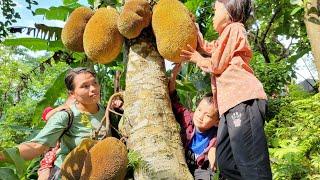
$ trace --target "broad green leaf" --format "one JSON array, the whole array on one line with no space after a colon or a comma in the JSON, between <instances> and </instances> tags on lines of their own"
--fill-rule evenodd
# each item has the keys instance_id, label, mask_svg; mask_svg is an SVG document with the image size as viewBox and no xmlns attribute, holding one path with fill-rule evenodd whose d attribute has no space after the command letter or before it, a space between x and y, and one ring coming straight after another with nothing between
<instances>
[{"instance_id":1,"label":"broad green leaf","mask_svg":"<svg viewBox=\"0 0 320 180\"><path fill-rule=\"evenodd\" d=\"M37 8L35 11L35 15L42 15L48 20L60 20L65 21L70 13L73 11L73 8L72 8L65 6L60 6L58 7L51 7L48 9L41 8L38 10Z\"/></svg>"},{"instance_id":2,"label":"broad green leaf","mask_svg":"<svg viewBox=\"0 0 320 180\"><path fill-rule=\"evenodd\" d=\"M63 4L66 5L68 5L78 2L78 0L63 0Z\"/></svg>"},{"instance_id":3,"label":"broad green leaf","mask_svg":"<svg viewBox=\"0 0 320 180\"><path fill-rule=\"evenodd\" d=\"M192 83L193 82L187 81L183 81L177 80L177 89L178 89L191 92L197 92L197 90Z\"/></svg>"},{"instance_id":4,"label":"broad green leaf","mask_svg":"<svg viewBox=\"0 0 320 180\"><path fill-rule=\"evenodd\" d=\"M19 180L19 177L14 173L13 169L4 167L0 167L0 180Z\"/></svg>"},{"instance_id":5,"label":"broad green leaf","mask_svg":"<svg viewBox=\"0 0 320 180\"><path fill-rule=\"evenodd\" d=\"M6 39L3 43L4 45L9 46L18 46L20 45L32 50L47 50L47 41L42 39L36 38L18 38L14 39Z\"/></svg>"},{"instance_id":6,"label":"broad green leaf","mask_svg":"<svg viewBox=\"0 0 320 180\"><path fill-rule=\"evenodd\" d=\"M23 46L31 50L37 51L38 50L57 51L55 50L63 49L64 47L61 41L48 41L43 39L35 38L17 38L15 39L6 39L3 43L4 45L9 46Z\"/></svg>"},{"instance_id":7,"label":"broad green leaf","mask_svg":"<svg viewBox=\"0 0 320 180\"><path fill-rule=\"evenodd\" d=\"M14 164L16 168L18 174L21 175L23 174L26 168L26 166L25 162L20 155L19 151L17 147L13 147L15 148L11 148L5 149L4 148L3 153L5 156L6 160L10 163Z\"/></svg>"},{"instance_id":8,"label":"broad green leaf","mask_svg":"<svg viewBox=\"0 0 320 180\"><path fill-rule=\"evenodd\" d=\"M304 8L300 6L298 7L297 7L291 11L290 15L292 16L296 14L298 12Z\"/></svg>"},{"instance_id":9,"label":"broad green leaf","mask_svg":"<svg viewBox=\"0 0 320 180\"><path fill-rule=\"evenodd\" d=\"M64 80L66 72L67 71L65 71L61 73L52 84L52 85L47 91L44 96L42 100L38 103L34 113L33 120L33 122L38 122L39 120L39 116L40 118L43 110L43 109L49 106L52 106L57 99L58 98L66 95L66 89L64 84Z\"/></svg>"},{"instance_id":10,"label":"broad green leaf","mask_svg":"<svg viewBox=\"0 0 320 180\"><path fill-rule=\"evenodd\" d=\"M194 13L195 13L199 6L200 7L201 7L203 3L203 0L194 0L190 1L190 0L184 3L184 4L188 9Z\"/></svg>"},{"instance_id":11,"label":"broad green leaf","mask_svg":"<svg viewBox=\"0 0 320 180\"><path fill-rule=\"evenodd\" d=\"M51 51L55 51L59 50L64 49L64 46L61 40L57 40L59 41L49 41L49 48L47 48Z\"/></svg>"},{"instance_id":12,"label":"broad green leaf","mask_svg":"<svg viewBox=\"0 0 320 180\"><path fill-rule=\"evenodd\" d=\"M39 8L35 10L35 15L45 15L48 11L48 9L43 8Z\"/></svg>"}]
</instances>

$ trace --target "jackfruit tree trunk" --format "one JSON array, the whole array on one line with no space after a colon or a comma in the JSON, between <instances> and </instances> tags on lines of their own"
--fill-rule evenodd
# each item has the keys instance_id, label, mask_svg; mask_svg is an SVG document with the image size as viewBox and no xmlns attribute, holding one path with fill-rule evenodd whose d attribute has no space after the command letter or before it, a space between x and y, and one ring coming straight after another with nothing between
<instances>
[{"instance_id":1,"label":"jackfruit tree trunk","mask_svg":"<svg viewBox=\"0 0 320 180\"><path fill-rule=\"evenodd\" d=\"M311 0L306 3L305 4L305 17L304 21L306 26L307 32L309 38L314 59L314 62L316 66L318 74L319 79L320 77L320 47L319 43L320 31L320 16L319 16L316 14L312 13L308 13L308 11L312 8L317 10L318 14L320 13L320 0ZM319 87L319 93L320 91L320 85Z\"/></svg>"},{"instance_id":2,"label":"jackfruit tree trunk","mask_svg":"<svg viewBox=\"0 0 320 180\"><path fill-rule=\"evenodd\" d=\"M164 61L157 51L150 43L144 42L138 42L131 46L129 50L126 79L126 87L124 97L125 114L124 115L124 127L127 137L128 135L127 147L137 153L143 159L134 173L135 179L193 179L185 162L184 153L179 133L179 126L174 117L171 107L170 99L168 94L167 81L165 76Z\"/></svg>"}]
</instances>

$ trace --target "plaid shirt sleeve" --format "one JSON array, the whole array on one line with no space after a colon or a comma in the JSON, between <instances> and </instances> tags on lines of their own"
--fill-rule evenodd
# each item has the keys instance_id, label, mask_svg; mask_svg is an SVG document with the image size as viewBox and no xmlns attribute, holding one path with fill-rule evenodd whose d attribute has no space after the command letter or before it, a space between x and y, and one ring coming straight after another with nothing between
<instances>
[{"instance_id":1,"label":"plaid shirt sleeve","mask_svg":"<svg viewBox=\"0 0 320 180\"><path fill-rule=\"evenodd\" d=\"M40 171L47 168L52 168L54 165L54 163L56 159L56 156L58 149L59 151L60 145L61 144L57 143L56 147L52 148L45 154L43 158L40 162L40 166L39 171Z\"/></svg>"}]
</instances>

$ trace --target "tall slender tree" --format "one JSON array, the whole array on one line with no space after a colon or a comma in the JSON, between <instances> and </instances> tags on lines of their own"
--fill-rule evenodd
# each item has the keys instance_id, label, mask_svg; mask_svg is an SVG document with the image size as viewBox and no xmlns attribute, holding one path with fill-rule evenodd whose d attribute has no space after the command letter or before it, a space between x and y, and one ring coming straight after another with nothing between
<instances>
[{"instance_id":1,"label":"tall slender tree","mask_svg":"<svg viewBox=\"0 0 320 180\"><path fill-rule=\"evenodd\" d=\"M125 133L128 136L127 145L129 149L137 153L142 159L144 165L137 168L134 173L135 179L193 179L191 174L188 169L184 156L184 152L179 132L180 128L173 114L167 86L167 80L165 74L164 59L160 55L157 49L153 32L150 26L141 33L139 37L134 40L127 40L128 56L127 66L126 81L126 86L124 96L124 101L125 111L124 115Z\"/></svg>"},{"instance_id":2,"label":"tall slender tree","mask_svg":"<svg viewBox=\"0 0 320 180\"><path fill-rule=\"evenodd\" d=\"M319 76L320 74L320 47L319 43L320 31L320 0L309 0L305 2L305 15L304 20L306 27L308 36L310 41L312 53L314 57L314 62L316 66L318 74ZM320 86L319 88L319 93L320 91Z\"/></svg>"}]
</instances>

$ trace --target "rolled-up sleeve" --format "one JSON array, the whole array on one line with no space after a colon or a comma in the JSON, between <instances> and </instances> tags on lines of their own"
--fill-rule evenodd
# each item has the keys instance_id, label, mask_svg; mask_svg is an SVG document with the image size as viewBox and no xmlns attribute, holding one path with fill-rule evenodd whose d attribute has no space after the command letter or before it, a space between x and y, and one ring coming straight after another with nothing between
<instances>
[{"instance_id":1,"label":"rolled-up sleeve","mask_svg":"<svg viewBox=\"0 0 320 180\"><path fill-rule=\"evenodd\" d=\"M68 122L68 116L67 112L61 111L56 113L50 118L45 126L30 142L33 142L45 145L49 147L54 147L56 146L56 142L60 139L59 138L67 126Z\"/></svg>"}]
</instances>

